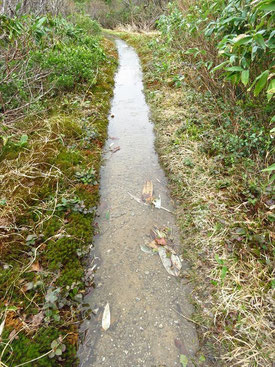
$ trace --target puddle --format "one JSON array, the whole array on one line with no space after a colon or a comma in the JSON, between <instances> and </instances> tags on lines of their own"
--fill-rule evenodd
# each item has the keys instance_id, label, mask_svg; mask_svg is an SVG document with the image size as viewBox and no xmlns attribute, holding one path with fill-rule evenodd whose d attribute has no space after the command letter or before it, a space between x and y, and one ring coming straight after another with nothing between
<instances>
[{"instance_id":1,"label":"puddle","mask_svg":"<svg viewBox=\"0 0 275 367\"><path fill-rule=\"evenodd\" d=\"M138 202L133 197L140 198L145 181L153 181L154 193L161 196L162 206L173 212L173 206L166 187L167 182L154 149L154 136L152 124L149 120L149 110L143 93L142 74L138 57L133 49L123 41L117 40L120 64L116 77L114 95L110 116L109 139L106 144L105 160L101 173L101 203L99 207L99 223L100 233L95 239L95 252L100 261L95 277L96 286L86 298L85 302L90 304L92 309L98 311L90 320L85 322L82 327L85 339L79 351L80 366L123 367L180 366L180 354L193 355L199 345L194 325L179 315L181 313L190 318L192 308L188 301L189 289L183 285L181 280L168 274L162 264L159 256L142 252L140 246L147 242L150 231L154 226L171 228L175 244L179 242L173 214ZM110 306L111 324L108 330L104 331L101 325L102 315L107 302Z\"/></svg>"}]
</instances>

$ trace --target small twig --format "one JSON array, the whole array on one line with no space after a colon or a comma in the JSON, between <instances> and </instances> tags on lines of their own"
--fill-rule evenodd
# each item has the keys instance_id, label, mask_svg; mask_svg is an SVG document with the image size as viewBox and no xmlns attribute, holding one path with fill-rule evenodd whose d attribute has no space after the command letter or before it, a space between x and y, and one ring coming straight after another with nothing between
<instances>
[{"instance_id":1,"label":"small twig","mask_svg":"<svg viewBox=\"0 0 275 367\"><path fill-rule=\"evenodd\" d=\"M147 206L147 204L145 203L140 199L128 192L128 195L132 198L139 203L144 205Z\"/></svg>"}]
</instances>

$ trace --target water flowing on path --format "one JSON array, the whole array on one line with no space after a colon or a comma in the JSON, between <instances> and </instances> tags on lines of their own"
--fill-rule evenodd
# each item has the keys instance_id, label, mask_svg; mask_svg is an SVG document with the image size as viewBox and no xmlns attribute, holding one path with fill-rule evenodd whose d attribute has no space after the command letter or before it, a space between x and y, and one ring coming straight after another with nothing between
<instances>
[{"instance_id":1,"label":"water flowing on path","mask_svg":"<svg viewBox=\"0 0 275 367\"><path fill-rule=\"evenodd\" d=\"M85 339L79 353L81 367L141 367L180 366L180 354L192 356L198 348L198 341L194 325L179 314L190 317L192 309L188 299L190 291L182 279L169 275L162 264L158 254L153 255L142 252L140 246L150 241L149 236L151 228L169 227L172 231L171 237L177 245L179 240L173 214L138 202L132 196L139 198L145 181L152 181L154 185L154 195L161 198L163 207L173 211L172 203L166 188L167 180L158 162L158 158L154 148L154 138L153 127L149 119L149 110L143 93L142 74L138 57L134 50L121 40L116 40L120 64L117 74L109 126L109 138L106 145L105 161L101 173L101 201L98 221L100 232L95 239L95 254L98 258L98 269L95 276L96 287L85 299L95 311L90 320L84 323ZM111 320L110 328L105 332L102 328L101 321L104 308L108 302L110 306Z\"/></svg>"}]
</instances>

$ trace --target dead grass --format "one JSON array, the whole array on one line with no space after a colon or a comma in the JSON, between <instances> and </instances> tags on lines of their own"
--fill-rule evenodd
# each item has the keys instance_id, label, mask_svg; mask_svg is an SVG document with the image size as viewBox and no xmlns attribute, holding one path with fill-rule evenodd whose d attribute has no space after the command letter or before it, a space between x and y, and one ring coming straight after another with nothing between
<instances>
[{"instance_id":1,"label":"dead grass","mask_svg":"<svg viewBox=\"0 0 275 367\"><path fill-rule=\"evenodd\" d=\"M161 90L162 102L159 97L157 104L150 98L155 123L158 138L157 143L161 158L172 181L174 194L182 201L178 209L179 224L182 229L183 246L187 256L200 283L203 278L216 282L215 287L208 282L195 288L194 294L208 293L207 302L209 306L205 313L212 316L209 326L211 331L204 333L204 337L215 332L217 341L223 343L227 350L221 358L227 365L238 366L266 366L271 363L274 347L272 320L272 290L266 292L266 284L271 282L272 275L268 266L256 260L254 256L249 256L243 261L238 260L225 245L236 222L243 220L239 216L242 212L238 204L231 206L228 202L228 193L215 189L218 177L211 174L217 163L199 151L199 143L183 139L175 146L172 142L179 125L178 121L185 119L186 109L179 108L178 104L184 97L182 93L174 93L166 88ZM221 259L228 270L222 281L222 267L215 258L215 254ZM193 163L194 168L190 169L184 163L188 157ZM235 176L230 178L233 188ZM222 224L223 229L217 229L218 223ZM202 312L204 307L205 300L201 302ZM214 329L210 326L213 321ZM171 118L171 109L174 113Z\"/></svg>"}]
</instances>

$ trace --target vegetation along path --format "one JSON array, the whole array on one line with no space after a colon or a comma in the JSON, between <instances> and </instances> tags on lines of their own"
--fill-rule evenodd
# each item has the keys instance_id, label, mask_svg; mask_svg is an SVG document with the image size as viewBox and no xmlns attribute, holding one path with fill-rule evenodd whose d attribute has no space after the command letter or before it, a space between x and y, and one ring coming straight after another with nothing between
<instances>
[{"instance_id":1,"label":"vegetation along path","mask_svg":"<svg viewBox=\"0 0 275 367\"><path fill-rule=\"evenodd\" d=\"M142 76L138 58L134 50L119 39L117 43L120 59L120 67L117 74L109 128L109 139L106 146L106 162L102 169L101 185L100 232L95 242L96 253L100 260L96 276L96 286L88 300L96 314L84 327L87 332L85 342L80 354L81 366L118 366L122 367L135 366L180 366L180 358L193 356L198 346L198 342L194 325L181 316L190 317L192 309L188 299L189 290L178 277L176 265L169 270L176 276L169 274L163 265L157 251L157 245L161 244L160 254L168 254L170 247L174 247L179 241L173 215L166 210L173 211L170 198L166 188L166 180L154 149L154 136L149 118L149 110L142 91ZM110 308L111 327L104 332L101 326L108 328L108 308L108 304ZM147 203L139 199L143 186L147 181L147 186L143 193L143 198ZM156 200L152 203L152 187L153 183ZM150 252L151 247L156 247L155 251ZM158 208L159 204L166 209Z\"/></svg>"}]
</instances>

